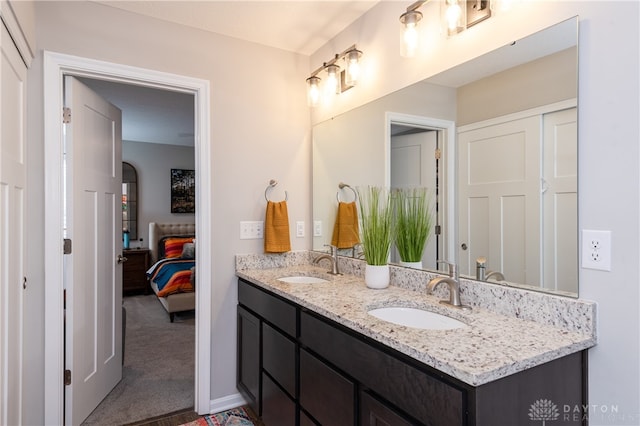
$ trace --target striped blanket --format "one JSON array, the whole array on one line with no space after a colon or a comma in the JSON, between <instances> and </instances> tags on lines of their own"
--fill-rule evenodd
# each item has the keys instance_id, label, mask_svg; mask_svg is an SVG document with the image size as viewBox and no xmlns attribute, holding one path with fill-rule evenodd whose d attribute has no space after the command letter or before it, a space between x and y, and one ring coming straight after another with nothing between
<instances>
[{"instance_id":1,"label":"striped blanket","mask_svg":"<svg viewBox=\"0 0 640 426\"><path fill-rule=\"evenodd\" d=\"M191 282L192 269L195 265L195 261L191 259L170 258L172 259L162 259L152 266L147 272L147 278L156 284L159 290L157 294L160 297L165 297L171 294L183 292L193 292L194 288Z\"/></svg>"}]
</instances>

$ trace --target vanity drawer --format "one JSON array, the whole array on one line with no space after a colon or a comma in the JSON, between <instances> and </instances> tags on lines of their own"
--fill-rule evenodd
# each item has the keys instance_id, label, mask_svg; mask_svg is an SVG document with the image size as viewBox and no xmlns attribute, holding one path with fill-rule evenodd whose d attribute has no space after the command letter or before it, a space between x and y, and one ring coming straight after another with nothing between
<instances>
[{"instance_id":1,"label":"vanity drawer","mask_svg":"<svg viewBox=\"0 0 640 426\"><path fill-rule=\"evenodd\" d=\"M312 350L368 388L375 389L376 393L422 423L456 425L464 424L465 418L465 392L441 380L435 376L418 369L380 349L375 342L365 342L364 337L349 334L330 323L303 311L301 315L300 343Z\"/></svg>"},{"instance_id":2,"label":"vanity drawer","mask_svg":"<svg viewBox=\"0 0 640 426\"><path fill-rule=\"evenodd\" d=\"M243 280L239 280L238 289L238 302L255 313L263 319L269 322L292 337L296 337L296 307L274 296L269 294L264 290L259 289Z\"/></svg>"},{"instance_id":3,"label":"vanity drawer","mask_svg":"<svg viewBox=\"0 0 640 426\"><path fill-rule=\"evenodd\" d=\"M295 349L295 344L284 335L263 322L263 369L273 377L291 396L295 396L295 362L296 358Z\"/></svg>"}]
</instances>

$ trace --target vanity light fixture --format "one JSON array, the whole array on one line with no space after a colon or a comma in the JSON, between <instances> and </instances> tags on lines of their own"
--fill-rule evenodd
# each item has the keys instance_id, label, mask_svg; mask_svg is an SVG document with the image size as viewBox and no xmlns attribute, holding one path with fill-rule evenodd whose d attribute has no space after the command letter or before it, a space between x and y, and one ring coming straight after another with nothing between
<instances>
[{"instance_id":1,"label":"vanity light fixture","mask_svg":"<svg viewBox=\"0 0 640 426\"><path fill-rule=\"evenodd\" d=\"M442 0L441 13L441 18L447 30L447 35L452 35L460 32L490 17L491 15L491 0ZM400 54L404 57L414 57L419 47L419 35L417 26L423 15L418 9L431 0L418 0L407 7L406 11L399 17L402 24L401 43Z\"/></svg>"},{"instance_id":2,"label":"vanity light fixture","mask_svg":"<svg viewBox=\"0 0 640 426\"><path fill-rule=\"evenodd\" d=\"M324 62L322 66L315 70L307 80L307 96L308 104L311 108L317 106L320 101L321 96L330 97L344 92L357 84L360 72L360 59L363 53L353 45L342 52L335 55L329 62ZM323 94L321 91L320 84L322 80L318 75L325 70L327 74L324 83ZM342 60L345 62L343 71L338 64Z\"/></svg>"}]
</instances>

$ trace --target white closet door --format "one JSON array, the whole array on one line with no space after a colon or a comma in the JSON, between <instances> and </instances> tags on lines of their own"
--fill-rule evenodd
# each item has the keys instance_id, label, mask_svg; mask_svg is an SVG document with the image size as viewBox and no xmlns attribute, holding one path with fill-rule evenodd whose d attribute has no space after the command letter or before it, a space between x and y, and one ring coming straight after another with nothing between
<instances>
[{"instance_id":1,"label":"white closet door","mask_svg":"<svg viewBox=\"0 0 640 426\"><path fill-rule=\"evenodd\" d=\"M1 379L0 394L0 425L18 425L22 423L24 353L23 338L24 328L23 313L25 284L25 273L26 157L25 135L26 131L26 67L5 26L1 24L0 44L1 49L0 68L0 261L0 375Z\"/></svg>"},{"instance_id":2,"label":"white closet door","mask_svg":"<svg viewBox=\"0 0 640 426\"><path fill-rule=\"evenodd\" d=\"M543 194L542 198L544 226L543 237L544 267L543 288L578 293L577 210L577 118L576 107L566 110L545 114L543 119L544 133Z\"/></svg>"},{"instance_id":3,"label":"white closet door","mask_svg":"<svg viewBox=\"0 0 640 426\"><path fill-rule=\"evenodd\" d=\"M528 117L464 132L458 134L459 176L458 190L459 204L459 243L458 254L460 273L475 276L475 264L478 257L487 257L487 269L503 272L507 281L539 285L540 279L540 169L540 117Z\"/></svg>"}]
</instances>

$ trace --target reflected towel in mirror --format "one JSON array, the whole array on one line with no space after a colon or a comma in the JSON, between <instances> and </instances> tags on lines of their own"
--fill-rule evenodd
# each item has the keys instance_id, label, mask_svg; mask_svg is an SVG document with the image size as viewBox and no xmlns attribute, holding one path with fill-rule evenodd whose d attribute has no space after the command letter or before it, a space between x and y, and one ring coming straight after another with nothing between
<instances>
[{"instance_id":1,"label":"reflected towel in mirror","mask_svg":"<svg viewBox=\"0 0 640 426\"><path fill-rule=\"evenodd\" d=\"M289 224L287 205L287 201L276 202L268 201L267 205L264 229L264 247L265 253L281 253L291 251L289 228Z\"/></svg>"},{"instance_id":2,"label":"reflected towel in mirror","mask_svg":"<svg viewBox=\"0 0 640 426\"><path fill-rule=\"evenodd\" d=\"M359 229L356 203L354 202L347 203L343 202L338 202L338 210L334 226L331 244L341 249L344 248L351 248L360 242L359 235Z\"/></svg>"}]
</instances>

